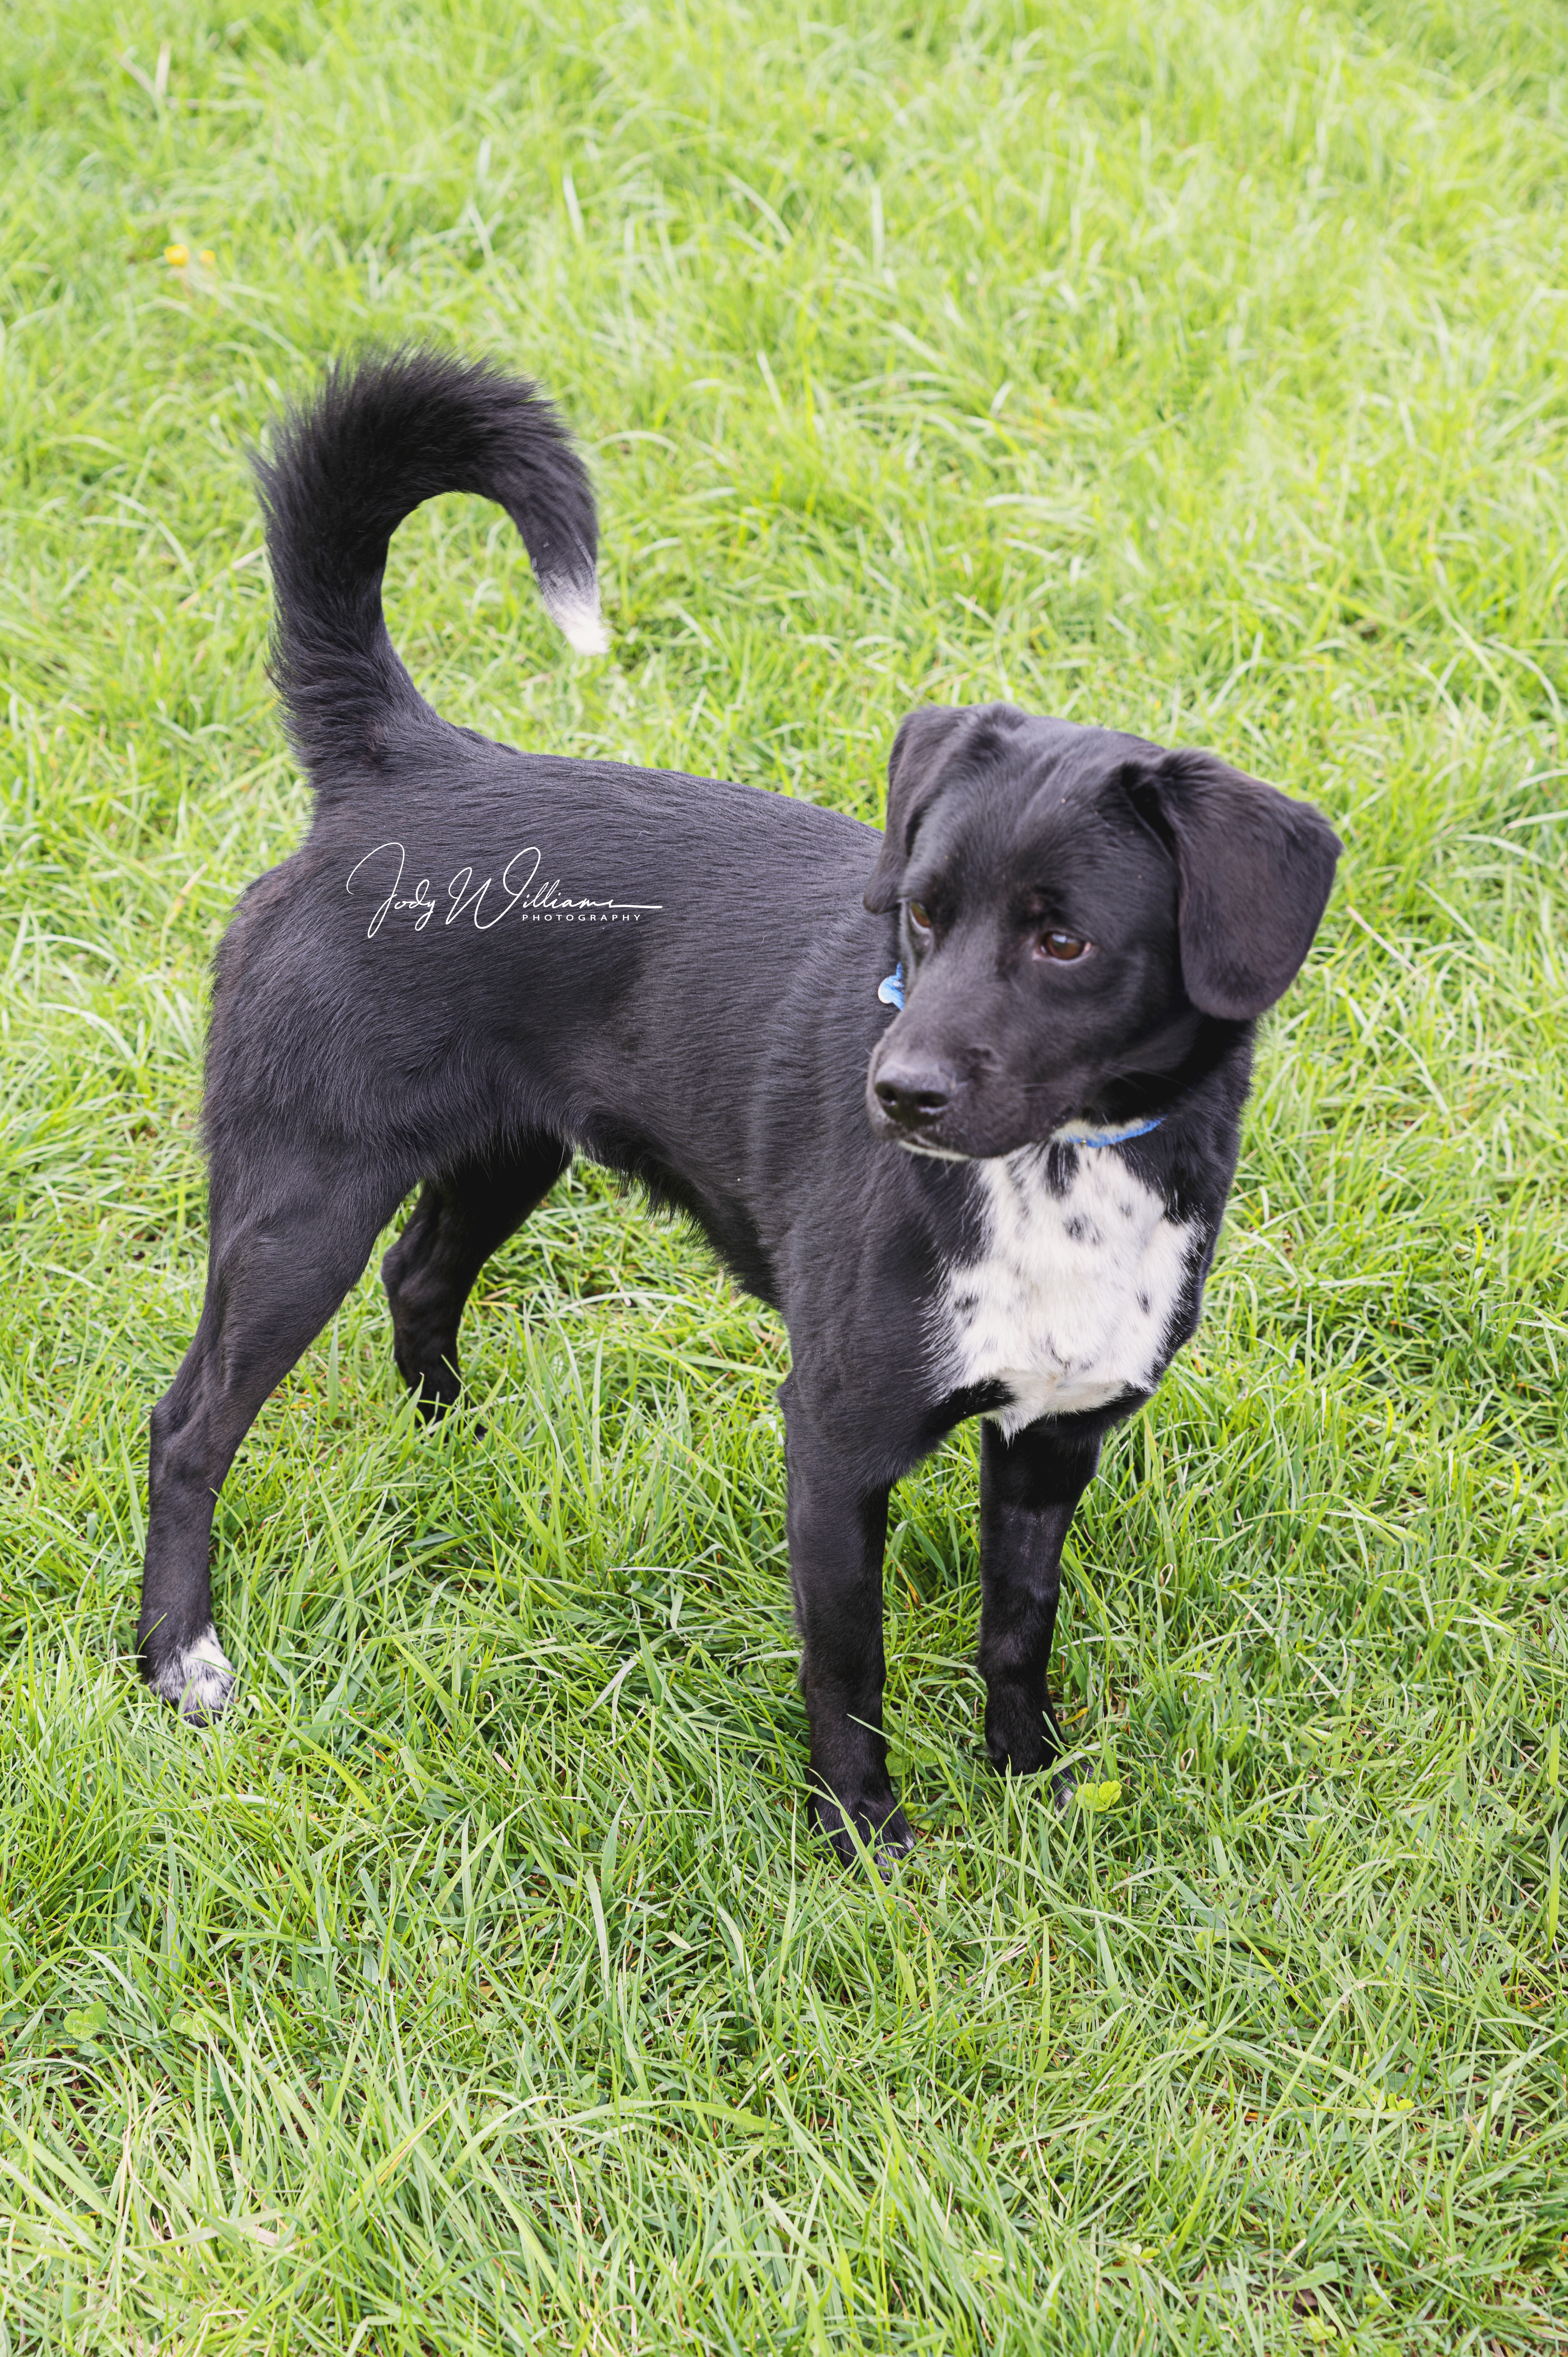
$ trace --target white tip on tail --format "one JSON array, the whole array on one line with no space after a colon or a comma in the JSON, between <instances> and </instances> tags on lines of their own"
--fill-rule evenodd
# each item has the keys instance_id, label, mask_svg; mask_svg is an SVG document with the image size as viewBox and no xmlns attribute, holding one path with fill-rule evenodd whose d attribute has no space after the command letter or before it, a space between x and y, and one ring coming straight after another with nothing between
<instances>
[{"instance_id":1,"label":"white tip on tail","mask_svg":"<svg viewBox=\"0 0 1568 2357\"><path fill-rule=\"evenodd\" d=\"M608 651L609 638L601 617L596 578L591 576L586 580L557 578L541 583L542 596L548 610L575 652L585 655L597 655Z\"/></svg>"},{"instance_id":2,"label":"white tip on tail","mask_svg":"<svg viewBox=\"0 0 1568 2357\"><path fill-rule=\"evenodd\" d=\"M196 1725L205 1724L220 1716L232 1695L236 1675L209 1623L193 1642L173 1657L156 1677L156 1691L188 1720Z\"/></svg>"}]
</instances>

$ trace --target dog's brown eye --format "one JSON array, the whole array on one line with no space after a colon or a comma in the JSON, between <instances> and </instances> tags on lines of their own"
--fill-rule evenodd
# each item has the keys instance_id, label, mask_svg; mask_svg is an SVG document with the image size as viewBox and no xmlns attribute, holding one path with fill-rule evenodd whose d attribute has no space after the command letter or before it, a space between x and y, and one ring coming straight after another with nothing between
<instances>
[{"instance_id":1,"label":"dog's brown eye","mask_svg":"<svg viewBox=\"0 0 1568 2357\"><path fill-rule=\"evenodd\" d=\"M1073 962L1082 957L1090 945L1087 941L1060 931L1050 931L1041 938L1039 948L1046 956L1060 962Z\"/></svg>"},{"instance_id":2,"label":"dog's brown eye","mask_svg":"<svg viewBox=\"0 0 1568 2357\"><path fill-rule=\"evenodd\" d=\"M918 932L929 932L932 929L932 920L925 906L919 902L912 900L907 904L910 921Z\"/></svg>"}]
</instances>

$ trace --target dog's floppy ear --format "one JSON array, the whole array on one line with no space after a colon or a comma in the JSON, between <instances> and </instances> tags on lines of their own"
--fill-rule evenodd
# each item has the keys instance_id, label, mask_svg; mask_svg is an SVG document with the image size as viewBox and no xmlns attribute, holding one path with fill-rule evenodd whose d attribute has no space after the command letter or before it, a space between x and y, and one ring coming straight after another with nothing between
<instances>
[{"instance_id":1,"label":"dog's floppy ear","mask_svg":"<svg viewBox=\"0 0 1568 2357\"><path fill-rule=\"evenodd\" d=\"M915 823L932 796L942 758L971 715L966 707L922 706L907 716L897 731L888 763L888 800L884 845L864 896L864 905L870 913L888 913L898 904L898 885L907 861Z\"/></svg>"},{"instance_id":2,"label":"dog's floppy ear","mask_svg":"<svg viewBox=\"0 0 1568 2357\"><path fill-rule=\"evenodd\" d=\"M1341 844L1316 810L1238 771L1209 753L1184 749L1169 753L1136 774L1133 799L1166 841L1177 868L1179 942L1185 985L1192 1004L1207 1014L1231 1019L1255 1018L1280 997L1304 962L1328 899Z\"/></svg>"}]
</instances>

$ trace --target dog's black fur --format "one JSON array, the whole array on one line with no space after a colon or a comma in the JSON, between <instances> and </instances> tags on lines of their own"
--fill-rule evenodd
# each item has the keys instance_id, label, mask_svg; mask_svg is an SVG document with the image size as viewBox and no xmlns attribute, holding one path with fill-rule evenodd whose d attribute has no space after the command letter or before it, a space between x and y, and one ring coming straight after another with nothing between
<instances>
[{"instance_id":1,"label":"dog's black fur","mask_svg":"<svg viewBox=\"0 0 1568 2357\"><path fill-rule=\"evenodd\" d=\"M788 1529L817 1820L843 1854L908 1846L882 1735L881 1566L890 1487L963 1418L982 1414L982 1631L987 1750L999 1770L1038 1770L1061 1749L1046 1687L1064 1536L1107 1429L1134 1410L1191 1330L1235 1166L1255 1020L1297 971L1326 900L1339 845L1318 814L1204 755L993 706L915 712L893 745L886 835L813 805L703 779L521 753L443 722L420 697L387 639L380 589L391 532L421 500L458 488L499 500L519 524L551 605L580 644L597 632L593 498L563 428L532 387L485 366L413 351L346 368L283 427L260 476L278 604L274 670L317 802L307 841L244 895L219 954L207 1079L211 1248L206 1305L188 1356L152 1416L151 1507L139 1646L147 1680L194 1719L221 1709L232 1679L211 1627L208 1562L213 1500L254 1414L357 1281L379 1231L416 1183L418 1206L383 1264L399 1370L432 1414L457 1394L457 1324L479 1267L583 1152L695 1220L736 1278L787 1320ZM878 986L901 960L908 1003L897 1015Z\"/></svg>"}]
</instances>

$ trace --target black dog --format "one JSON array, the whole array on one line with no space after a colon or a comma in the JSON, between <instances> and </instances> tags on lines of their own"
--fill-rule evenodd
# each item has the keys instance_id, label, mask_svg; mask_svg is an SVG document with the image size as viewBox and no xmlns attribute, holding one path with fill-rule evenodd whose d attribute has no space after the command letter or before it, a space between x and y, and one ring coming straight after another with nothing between
<instances>
[{"instance_id":1,"label":"black dog","mask_svg":"<svg viewBox=\"0 0 1568 2357\"><path fill-rule=\"evenodd\" d=\"M205 1114L211 1177L209 1281L196 1340L152 1420L151 1506L139 1648L148 1682L193 1720L221 1710L233 1681L211 1624L208 1550L215 1495L257 1410L357 1282L378 1232L420 1180L418 1207L383 1263L399 1371L433 1413L457 1394L457 1325L481 1265L582 1151L693 1218L737 1280L787 1319L788 1537L811 1740L812 1812L841 1854L909 1846L882 1734L882 1562L889 1488L963 1418L982 1415L982 1627L987 1751L998 1770L1039 1770L1062 1745L1046 1690L1064 1537L1107 1430L1144 1402L1193 1328L1235 1165L1255 1021L1301 966L1330 890L1338 843L1316 813L1201 754L993 706L915 711L894 741L886 836L826 809L705 779L521 753L443 722L421 699L387 639L380 593L390 533L421 500L456 489L499 500L522 532L547 604L578 647L601 647L592 494L563 427L530 386L485 367L415 351L341 371L284 427L260 477L277 600L274 673L317 802L308 840L245 893L218 957Z\"/></svg>"}]
</instances>

